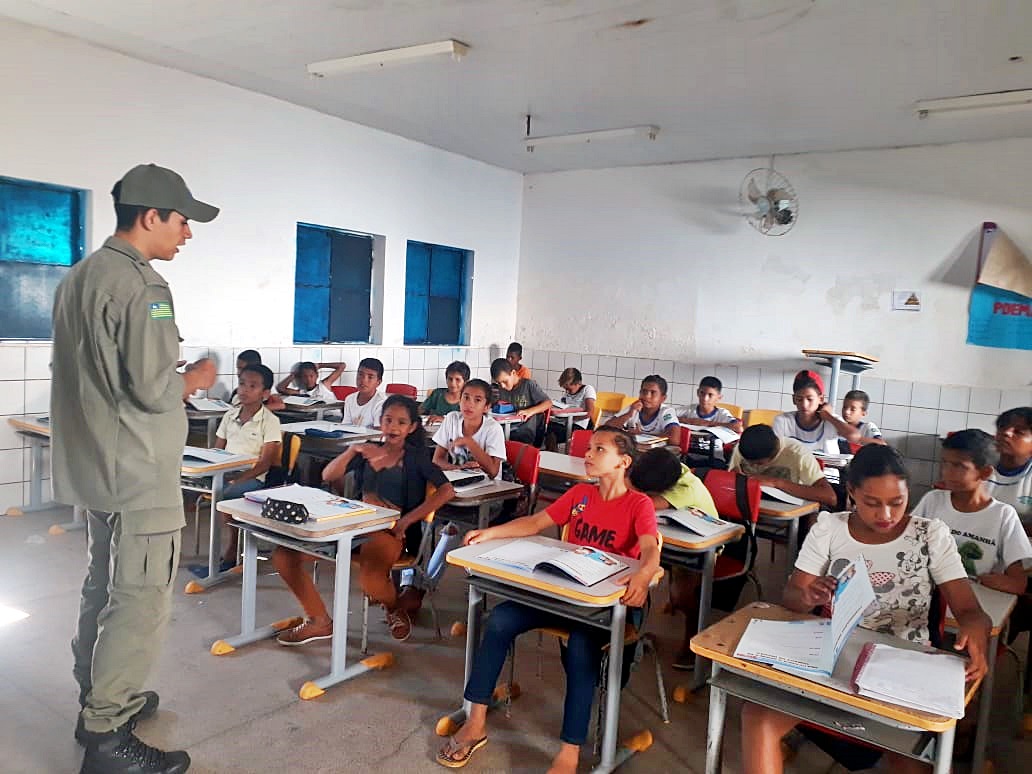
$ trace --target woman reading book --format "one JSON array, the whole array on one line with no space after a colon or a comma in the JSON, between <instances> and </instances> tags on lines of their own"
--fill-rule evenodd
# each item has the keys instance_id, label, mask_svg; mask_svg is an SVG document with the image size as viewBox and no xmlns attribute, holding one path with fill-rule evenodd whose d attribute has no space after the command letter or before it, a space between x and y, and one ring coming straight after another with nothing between
<instances>
[{"instance_id":1,"label":"woman reading book","mask_svg":"<svg viewBox=\"0 0 1032 774\"><path fill-rule=\"evenodd\" d=\"M594 433L584 461L587 474L598 479L598 485L578 484L543 511L486 530L473 530L464 537L466 545L495 539L532 536L556 525L565 527L567 541L623 556L641 560L640 569L615 581L628 585L621 602L629 607L628 621L639 626L650 582L660 566L655 510L649 497L626 487L626 474L636 456L635 439L624 430L605 426ZM561 654L567 681L560 749L548 770L553 774L576 772L580 748L587 736L593 696L608 632L509 600L492 608L463 696L473 704L467 722L438 753L437 762L452 769L466 766L474 752L486 744L486 713L510 645L519 634L538 628L557 627L569 631L570 637Z\"/></svg>"},{"instance_id":2,"label":"woman reading book","mask_svg":"<svg viewBox=\"0 0 1032 774\"><path fill-rule=\"evenodd\" d=\"M804 614L831 603L836 586L835 577L862 553L867 563L876 599L859 624L866 628L890 634L911 642L928 642L932 588L937 587L952 611L959 628L955 649L968 651L967 681L978 679L987 672L986 653L990 622L974 596L949 528L943 522L907 515L908 479L902 456L889 446L867 445L859 450L846 471L847 490L855 505L851 512L821 513L802 546L782 601L785 607ZM759 705L745 703L741 714L743 755L742 770L754 774L780 774L783 770L780 740L799 723L799 719ZM873 768L882 752L805 727L802 732L850 770ZM928 772L928 765L887 751L892 772Z\"/></svg>"},{"instance_id":3,"label":"woman reading book","mask_svg":"<svg viewBox=\"0 0 1032 774\"><path fill-rule=\"evenodd\" d=\"M391 395L384 402L380 422L383 442L353 445L327 465L323 472L324 481L341 480L347 472L354 472L360 499L369 504L400 511L401 515L392 529L373 533L358 549L359 579L362 590L373 601L383 605L392 636L399 641L405 641L412 630L408 613L397 604L397 591L389 572L405 547L415 556L422 536L422 520L454 497L454 489L439 468L431 460L417 403L407 396ZM302 605L307 619L297 626L283 632L276 638L281 645L296 646L333 636L333 622L306 566L313 558L282 545L273 552L272 560L280 575ZM427 498L427 484L435 486L437 491Z\"/></svg>"}]
</instances>

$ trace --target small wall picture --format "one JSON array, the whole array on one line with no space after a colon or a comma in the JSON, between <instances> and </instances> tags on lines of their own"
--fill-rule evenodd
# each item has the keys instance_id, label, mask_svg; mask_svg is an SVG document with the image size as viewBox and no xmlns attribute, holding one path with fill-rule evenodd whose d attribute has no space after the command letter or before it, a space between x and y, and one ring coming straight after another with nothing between
<instances>
[{"instance_id":1,"label":"small wall picture","mask_svg":"<svg viewBox=\"0 0 1032 774\"><path fill-rule=\"evenodd\" d=\"M892 309L895 311L910 311L917 312L921 311L921 292L914 290L894 290L892 293Z\"/></svg>"}]
</instances>

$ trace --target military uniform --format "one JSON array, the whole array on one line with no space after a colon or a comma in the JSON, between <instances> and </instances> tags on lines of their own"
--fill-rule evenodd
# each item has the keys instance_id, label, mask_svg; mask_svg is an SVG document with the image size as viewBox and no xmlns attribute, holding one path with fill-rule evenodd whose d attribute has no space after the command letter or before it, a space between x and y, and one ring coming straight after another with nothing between
<instances>
[{"instance_id":1,"label":"military uniform","mask_svg":"<svg viewBox=\"0 0 1032 774\"><path fill-rule=\"evenodd\" d=\"M52 463L55 500L86 507L90 562L82 593L78 629L72 646L85 728L92 732L108 732L120 727L144 705L140 692L156 656L169 615L172 582L178 562L181 527L185 524L178 474L188 426L182 398L183 378L175 371L179 341L169 286L131 244L112 236L93 254L72 268L57 290L54 308L53 389L51 407L53 432Z\"/></svg>"}]
</instances>

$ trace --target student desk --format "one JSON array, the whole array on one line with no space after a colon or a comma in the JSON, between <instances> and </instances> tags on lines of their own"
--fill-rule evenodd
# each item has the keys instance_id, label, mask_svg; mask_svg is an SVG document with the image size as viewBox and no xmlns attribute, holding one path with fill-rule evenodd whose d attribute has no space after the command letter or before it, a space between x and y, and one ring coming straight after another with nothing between
<instances>
[{"instance_id":1,"label":"student desk","mask_svg":"<svg viewBox=\"0 0 1032 774\"><path fill-rule=\"evenodd\" d=\"M645 452L655 448L659 448L667 446L669 442L667 438L646 433L632 433L635 437L636 447L639 452Z\"/></svg>"},{"instance_id":2,"label":"student desk","mask_svg":"<svg viewBox=\"0 0 1032 774\"><path fill-rule=\"evenodd\" d=\"M215 443L217 430L222 418L227 410L209 411L199 410L187 406L186 411L188 420L205 423L206 443L208 448L214 447Z\"/></svg>"},{"instance_id":3,"label":"student desk","mask_svg":"<svg viewBox=\"0 0 1032 774\"><path fill-rule=\"evenodd\" d=\"M541 450L539 458L539 474L572 482L593 482L597 480L586 473L584 459L564 454Z\"/></svg>"},{"instance_id":4,"label":"student desk","mask_svg":"<svg viewBox=\"0 0 1032 774\"><path fill-rule=\"evenodd\" d=\"M477 509L476 529L484 529L489 525L491 504L518 497L524 490L524 484L495 479L491 484L475 488L463 493L456 492L455 496L447 505L449 512L438 514L442 519L454 520L455 515L454 508Z\"/></svg>"},{"instance_id":5,"label":"student desk","mask_svg":"<svg viewBox=\"0 0 1032 774\"><path fill-rule=\"evenodd\" d=\"M733 653L751 618L774 620L798 620L812 617L761 602L749 604L694 637L691 642L691 651L712 661L707 747L706 774L719 773L727 694L800 718L835 732L911 757L933 762L935 774L946 774L950 771L956 720L879 701L852 693L848 688L848 680L860 648L866 642L884 643L903 648L921 648L893 636L857 628L841 652L832 681L819 682L778 670L765 664L735 658ZM966 699L970 699L979 684L968 684ZM934 744L929 745L929 735L935 735Z\"/></svg>"},{"instance_id":6,"label":"student desk","mask_svg":"<svg viewBox=\"0 0 1032 774\"><path fill-rule=\"evenodd\" d=\"M739 539L746 532L743 525L729 525L728 529L709 537L703 537L663 517L664 511L657 512L659 530L663 538L661 558L663 563L680 567L702 574L698 618L698 631L705 629L711 610L712 593L716 555L724 546ZM691 689L695 691L704 685L706 664L701 660L695 667Z\"/></svg>"},{"instance_id":7,"label":"student desk","mask_svg":"<svg viewBox=\"0 0 1032 774\"><path fill-rule=\"evenodd\" d=\"M335 628L331 643L330 673L304 683L299 692L300 699L313 699L323 694L328 688L369 670L385 668L392 663L393 657L388 653L373 655L349 666L346 662L346 655L352 550L367 534L392 527L399 515L397 511L376 507L375 512L318 523L291 524L261 517L261 505L244 499L235 499L218 503L218 510L233 517L234 525L242 530L244 559L241 605L241 630L239 634L218 640L211 646L211 654L218 656L228 654L245 645L273 636L302 622L300 617L289 618L256 628L257 544L259 540L297 550L317 558L335 562L334 595L332 613Z\"/></svg>"},{"instance_id":8,"label":"student desk","mask_svg":"<svg viewBox=\"0 0 1032 774\"><path fill-rule=\"evenodd\" d=\"M501 414L489 413L491 417L502 426L504 436L506 441L510 440L511 429L512 425L522 423L524 420L517 418L517 412L507 414Z\"/></svg>"},{"instance_id":9,"label":"student desk","mask_svg":"<svg viewBox=\"0 0 1032 774\"><path fill-rule=\"evenodd\" d=\"M756 536L776 541L785 540L787 552L786 560L787 564L786 577L791 576L799 549L798 539L799 520L803 517L820 511L820 505L815 502L806 502L802 505L794 505L765 497L761 498L759 511L760 517Z\"/></svg>"},{"instance_id":10,"label":"student desk","mask_svg":"<svg viewBox=\"0 0 1032 774\"><path fill-rule=\"evenodd\" d=\"M233 457L224 462L214 463L193 459L186 460L189 448L184 450L184 457L181 468L181 489L211 495L208 570L208 574L204 579L191 580L184 589L187 594L202 593L208 588L223 582L235 574L233 569L220 573L222 520L216 516L216 506L224 488L224 480L227 473L251 469L259 458L239 455L229 455ZM205 484L203 480L210 477L210 484Z\"/></svg>"},{"instance_id":11,"label":"student desk","mask_svg":"<svg viewBox=\"0 0 1032 774\"><path fill-rule=\"evenodd\" d=\"M831 373L827 393L829 401L833 403L838 400L837 395L837 388L840 372L852 374L852 389L859 389L859 374L870 369L879 362L878 358L870 355L855 352L803 349L802 353L808 358L815 360L818 364L830 367Z\"/></svg>"},{"instance_id":12,"label":"student desk","mask_svg":"<svg viewBox=\"0 0 1032 774\"><path fill-rule=\"evenodd\" d=\"M307 440L324 442L341 446L347 446L354 443L377 440L382 436L382 432L377 428L368 428L320 420L293 422L281 424L281 431L296 434ZM325 438L305 435L308 429L316 429L324 431L344 431L344 435L340 438Z\"/></svg>"},{"instance_id":13,"label":"student desk","mask_svg":"<svg viewBox=\"0 0 1032 774\"><path fill-rule=\"evenodd\" d=\"M319 403L307 406L290 404L288 403L285 408L273 412L280 416L284 416L289 417L301 415L316 420L323 420L324 416L327 411L338 411L343 407L344 403L342 400L328 403Z\"/></svg>"},{"instance_id":14,"label":"student desk","mask_svg":"<svg viewBox=\"0 0 1032 774\"><path fill-rule=\"evenodd\" d=\"M613 583L614 579L636 571L639 565L637 560L620 557L630 568L589 588L563 576L524 570L482 559L481 555L515 539L486 541L448 552L447 563L465 568L469 587L465 666L463 685L468 681L475 651L480 644L481 622L485 599L488 594L551 612L572 620L608 630L610 634L605 719L601 761L593 772L610 772L635 753L626 746L617 751L617 739L622 666L627 608L619 602L627 588ZM439 732L460 726L468 716L470 703L464 700L462 707L439 721ZM529 539L547 546L562 543L550 538L536 536ZM662 576L662 570L658 570L653 586Z\"/></svg>"},{"instance_id":15,"label":"student desk","mask_svg":"<svg viewBox=\"0 0 1032 774\"><path fill-rule=\"evenodd\" d=\"M8 423L30 443L30 474L29 503L19 508L9 508L6 514L12 516L60 507L58 503L52 501L42 502L43 449L50 446L51 428L48 416L26 416L8 417ZM52 526L48 532L55 535L85 528L85 519L83 507L73 506L73 522Z\"/></svg>"},{"instance_id":16,"label":"student desk","mask_svg":"<svg viewBox=\"0 0 1032 774\"><path fill-rule=\"evenodd\" d=\"M577 420L588 417L587 412L580 408L574 407L561 409L556 407L552 407L550 414L551 419L559 420L565 422L566 432L566 448L568 449L571 438L574 431L574 425Z\"/></svg>"},{"instance_id":17,"label":"student desk","mask_svg":"<svg viewBox=\"0 0 1032 774\"><path fill-rule=\"evenodd\" d=\"M973 753L972 772L982 772L985 765L992 697L999 640L1006 632L1011 614L1017 602L1017 596L972 583L972 590L982 609L991 618L991 627L986 656L988 669L982 683ZM945 624L947 630L956 631L957 623L949 609L947 609Z\"/></svg>"}]
</instances>

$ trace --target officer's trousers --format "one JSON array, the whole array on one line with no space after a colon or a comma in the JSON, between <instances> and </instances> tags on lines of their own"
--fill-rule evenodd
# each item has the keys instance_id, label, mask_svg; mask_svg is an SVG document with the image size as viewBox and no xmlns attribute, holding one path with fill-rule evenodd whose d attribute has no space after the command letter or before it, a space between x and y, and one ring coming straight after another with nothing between
<instances>
[{"instance_id":1,"label":"officer's trousers","mask_svg":"<svg viewBox=\"0 0 1032 774\"><path fill-rule=\"evenodd\" d=\"M86 730L97 733L109 732L122 726L143 707L144 699L140 693L158 655L170 614L172 585L179 559L181 528L165 532L136 534L125 525L149 522L150 513L131 512L109 513L87 509L88 569L82 589L77 631L72 643L74 661L73 673L79 685L83 719Z\"/></svg>"}]
</instances>

